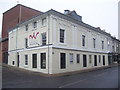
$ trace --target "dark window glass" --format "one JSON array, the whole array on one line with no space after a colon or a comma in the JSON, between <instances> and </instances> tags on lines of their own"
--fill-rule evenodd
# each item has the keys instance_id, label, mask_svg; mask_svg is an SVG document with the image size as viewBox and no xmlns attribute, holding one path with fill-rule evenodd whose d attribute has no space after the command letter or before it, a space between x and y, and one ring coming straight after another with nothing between
<instances>
[{"instance_id":1,"label":"dark window glass","mask_svg":"<svg viewBox=\"0 0 120 90\"><path fill-rule=\"evenodd\" d=\"M42 33L42 45L46 45L46 33Z\"/></svg>"},{"instance_id":2,"label":"dark window glass","mask_svg":"<svg viewBox=\"0 0 120 90\"><path fill-rule=\"evenodd\" d=\"M101 61L101 55L99 55L99 64Z\"/></svg>"},{"instance_id":3,"label":"dark window glass","mask_svg":"<svg viewBox=\"0 0 120 90\"><path fill-rule=\"evenodd\" d=\"M102 49L104 49L104 41L102 41Z\"/></svg>"},{"instance_id":4,"label":"dark window glass","mask_svg":"<svg viewBox=\"0 0 120 90\"><path fill-rule=\"evenodd\" d=\"M87 59L86 55L83 55L83 67L87 67Z\"/></svg>"},{"instance_id":5,"label":"dark window glass","mask_svg":"<svg viewBox=\"0 0 120 90\"><path fill-rule=\"evenodd\" d=\"M65 30L61 29L60 30L60 43L64 43L64 34Z\"/></svg>"},{"instance_id":6,"label":"dark window glass","mask_svg":"<svg viewBox=\"0 0 120 90\"><path fill-rule=\"evenodd\" d=\"M41 53L41 69L46 69L46 53Z\"/></svg>"},{"instance_id":7,"label":"dark window glass","mask_svg":"<svg viewBox=\"0 0 120 90\"><path fill-rule=\"evenodd\" d=\"M94 66L97 66L97 55L94 55Z\"/></svg>"},{"instance_id":8,"label":"dark window glass","mask_svg":"<svg viewBox=\"0 0 120 90\"><path fill-rule=\"evenodd\" d=\"M82 46L85 46L85 35L82 35Z\"/></svg>"},{"instance_id":9,"label":"dark window glass","mask_svg":"<svg viewBox=\"0 0 120 90\"><path fill-rule=\"evenodd\" d=\"M33 22L33 28L37 28L37 22Z\"/></svg>"},{"instance_id":10,"label":"dark window glass","mask_svg":"<svg viewBox=\"0 0 120 90\"><path fill-rule=\"evenodd\" d=\"M25 55L25 65L28 65L28 55Z\"/></svg>"},{"instance_id":11,"label":"dark window glass","mask_svg":"<svg viewBox=\"0 0 120 90\"><path fill-rule=\"evenodd\" d=\"M60 53L60 67L61 69L65 69L66 67L66 54L64 53Z\"/></svg>"},{"instance_id":12,"label":"dark window glass","mask_svg":"<svg viewBox=\"0 0 120 90\"><path fill-rule=\"evenodd\" d=\"M28 40L29 39L25 38L25 48L29 47L28 46Z\"/></svg>"},{"instance_id":13,"label":"dark window glass","mask_svg":"<svg viewBox=\"0 0 120 90\"><path fill-rule=\"evenodd\" d=\"M105 56L103 56L103 65L105 65Z\"/></svg>"},{"instance_id":14,"label":"dark window glass","mask_svg":"<svg viewBox=\"0 0 120 90\"><path fill-rule=\"evenodd\" d=\"M28 31L28 25L26 25L25 28L26 31Z\"/></svg>"},{"instance_id":15,"label":"dark window glass","mask_svg":"<svg viewBox=\"0 0 120 90\"><path fill-rule=\"evenodd\" d=\"M37 68L37 54L32 54L32 66L33 68Z\"/></svg>"},{"instance_id":16,"label":"dark window glass","mask_svg":"<svg viewBox=\"0 0 120 90\"><path fill-rule=\"evenodd\" d=\"M80 54L78 54L76 55L77 63L80 63Z\"/></svg>"},{"instance_id":17,"label":"dark window glass","mask_svg":"<svg viewBox=\"0 0 120 90\"><path fill-rule=\"evenodd\" d=\"M96 40L97 39L93 38L93 47L96 48Z\"/></svg>"}]
</instances>

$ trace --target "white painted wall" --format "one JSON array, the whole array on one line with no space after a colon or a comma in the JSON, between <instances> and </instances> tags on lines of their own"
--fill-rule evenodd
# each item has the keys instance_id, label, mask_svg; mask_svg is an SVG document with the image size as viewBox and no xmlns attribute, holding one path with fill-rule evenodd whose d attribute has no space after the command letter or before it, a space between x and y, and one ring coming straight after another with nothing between
<instances>
[{"instance_id":1,"label":"white painted wall","mask_svg":"<svg viewBox=\"0 0 120 90\"><path fill-rule=\"evenodd\" d=\"M22 68L26 69L40 72L45 73L53 74L58 73L67 72L85 69L92 68L96 67L93 65L94 61L94 55L102 55L100 56L105 55L106 59L106 65L108 65L108 58L107 53L112 50L112 43L111 38L102 34L86 28L82 26L76 24L61 18L53 15L49 16L51 17L46 17L47 19L46 25L44 26L41 25L42 19L43 18L39 18L37 21L37 28L35 29L33 29L33 24L31 24L35 21L27 23L29 27L28 31L25 31L25 25L22 25L18 28L14 29L14 30L9 32L9 59L8 64L12 66L12 62L15 61L15 65L13 66L17 66L17 52L19 52L20 58L20 68ZM66 62L67 68L65 69L60 69L60 58L59 54L62 52L66 53ZM43 69L40 68L40 53L43 53L41 52L46 52L46 64L47 68L43 70ZM48 43L48 37L49 39L49 44L52 44L49 49L49 53L48 50L48 46L41 46L42 44L41 37L41 33L44 33L42 32L46 32L47 36L47 45ZM37 69L33 69L32 66L32 54L35 54L33 53L37 53L37 59L38 65L37 63L38 68ZM65 43L60 43L59 40L60 29L64 29L65 31ZM83 54L85 54L87 55L88 67L84 68L83 68L82 64L83 58ZM72 64L70 64L69 59L69 53L73 53L74 55L74 63ZM86 45L84 48L82 45L82 35L85 35L86 37ZM36 38L31 40L29 37L29 35L33 35L33 33L37 33L38 31L39 33ZM28 55L29 63L26 67L25 63L25 60L24 55L26 54ZM76 54L79 53L80 55L80 64L77 64L76 61ZM25 38L28 38L28 48L25 48ZM96 38L96 48L93 48L93 38ZM89 63L89 55L92 55L92 63ZM105 47L102 51L102 45L101 41L103 40L105 44L104 47ZM101 67L102 65L102 58L100 64L99 62L97 67ZM36 42L37 42L37 44L31 45L30 44L31 41ZM110 41L110 46L108 49L108 38ZM54 47L59 48L63 48L61 49L54 49ZM49 31L49 38L48 35L48 29ZM16 43L17 41L17 45Z\"/></svg>"}]
</instances>

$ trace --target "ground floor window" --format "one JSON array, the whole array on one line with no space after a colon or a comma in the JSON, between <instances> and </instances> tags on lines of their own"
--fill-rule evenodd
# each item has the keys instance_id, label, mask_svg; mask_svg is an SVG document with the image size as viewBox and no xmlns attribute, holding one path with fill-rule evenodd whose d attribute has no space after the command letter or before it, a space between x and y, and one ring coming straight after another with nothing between
<instances>
[{"instance_id":1,"label":"ground floor window","mask_svg":"<svg viewBox=\"0 0 120 90\"><path fill-rule=\"evenodd\" d=\"M89 55L89 63L92 63L92 55Z\"/></svg>"},{"instance_id":2,"label":"ground floor window","mask_svg":"<svg viewBox=\"0 0 120 90\"><path fill-rule=\"evenodd\" d=\"M85 55L83 55L83 67L87 67L87 56Z\"/></svg>"},{"instance_id":3,"label":"ground floor window","mask_svg":"<svg viewBox=\"0 0 120 90\"><path fill-rule=\"evenodd\" d=\"M25 55L25 65L28 65L28 55Z\"/></svg>"},{"instance_id":4,"label":"ground floor window","mask_svg":"<svg viewBox=\"0 0 120 90\"><path fill-rule=\"evenodd\" d=\"M68 54L71 56L69 56L70 58L70 63L73 63L74 58L72 57L74 57L73 54L73 53Z\"/></svg>"},{"instance_id":5,"label":"ground floor window","mask_svg":"<svg viewBox=\"0 0 120 90\"><path fill-rule=\"evenodd\" d=\"M97 66L97 55L94 55L94 66Z\"/></svg>"},{"instance_id":6,"label":"ground floor window","mask_svg":"<svg viewBox=\"0 0 120 90\"><path fill-rule=\"evenodd\" d=\"M99 63L101 63L101 55L99 55Z\"/></svg>"},{"instance_id":7,"label":"ground floor window","mask_svg":"<svg viewBox=\"0 0 120 90\"><path fill-rule=\"evenodd\" d=\"M80 54L77 54L76 57L77 63L80 63Z\"/></svg>"},{"instance_id":8,"label":"ground floor window","mask_svg":"<svg viewBox=\"0 0 120 90\"><path fill-rule=\"evenodd\" d=\"M37 54L32 54L32 68L37 68Z\"/></svg>"},{"instance_id":9,"label":"ground floor window","mask_svg":"<svg viewBox=\"0 0 120 90\"><path fill-rule=\"evenodd\" d=\"M60 68L62 69L66 68L66 54L64 53L60 53Z\"/></svg>"},{"instance_id":10,"label":"ground floor window","mask_svg":"<svg viewBox=\"0 0 120 90\"><path fill-rule=\"evenodd\" d=\"M105 65L105 56L103 54L103 65Z\"/></svg>"},{"instance_id":11,"label":"ground floor window","mask_svg":"<svg viewBox=\"0 0 120 90\"><path fill-rule=\"evenodd\" d=\"M46 69L46 53L41 53L41 69Z\"/></svg>"}]
</instances>

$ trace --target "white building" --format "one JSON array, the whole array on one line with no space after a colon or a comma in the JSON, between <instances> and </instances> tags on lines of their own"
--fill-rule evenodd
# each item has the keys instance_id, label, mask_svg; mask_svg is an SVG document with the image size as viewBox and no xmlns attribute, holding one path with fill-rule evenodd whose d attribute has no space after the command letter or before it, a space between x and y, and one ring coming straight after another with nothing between
<instances>
[{"instance_id":1,"label":"white building","mask_svg":"<svg viewBox=\"0 0 120 90\"><path fill-rule=\"evenodd\" d=\"M20 24L13 29L9 31L9 55L8 64L11 65L26 69L40 72L49 74L53 74L80 70L105 66L109 65L108 64L108 53L112 52L113 46L112 48L113 43L112 40L111 35L102 30L99 29L101 28L96 28L82 22L82 17L78 15L75 11L72 11L66 10L64 14L58 12L53 10L50 10L41 15L39 15Z\"/></svg>"}]
</instances>

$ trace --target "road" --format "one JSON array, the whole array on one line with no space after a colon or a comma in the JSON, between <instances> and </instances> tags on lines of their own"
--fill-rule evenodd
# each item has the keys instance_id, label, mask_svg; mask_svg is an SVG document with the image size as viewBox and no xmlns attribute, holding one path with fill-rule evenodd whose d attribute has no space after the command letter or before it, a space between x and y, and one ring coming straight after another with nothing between
<instances>
[{"instance_id":1,"label":"road","mask_svg":"<svg viewBox=\"0 0 120 90\"><path fill-rule=\"evenodd\" d=\"M57 77L44 77L38 74L33 74L36 72L25 72L17 70L12 69L8 67L3 67L3 78L2 76L3 81L2 84L3 88L118 88L120 83L118 83L118 79L120 80L120 78L118 78L118 70L118 66L113 66L115 67L100 70L90 71L92 72L87 72L76 74L63 76ZM119 72L120 70L120 65L119 67Z\"/></svg>"}]
</instances>

